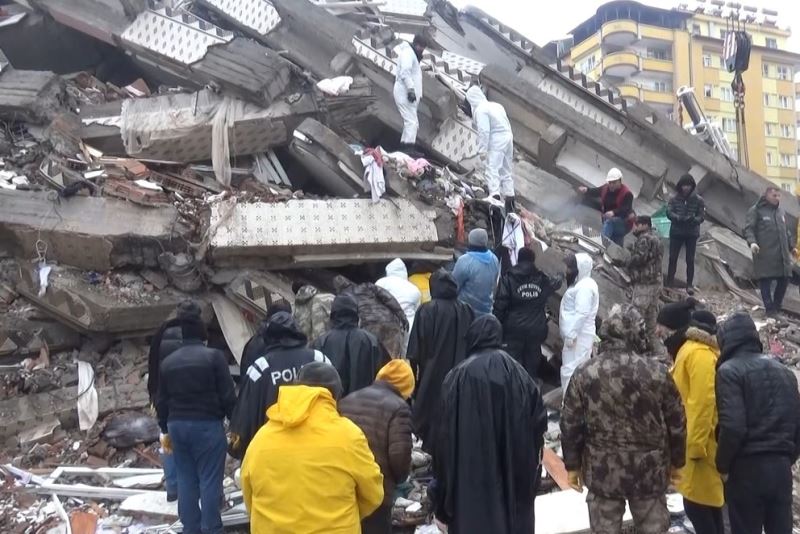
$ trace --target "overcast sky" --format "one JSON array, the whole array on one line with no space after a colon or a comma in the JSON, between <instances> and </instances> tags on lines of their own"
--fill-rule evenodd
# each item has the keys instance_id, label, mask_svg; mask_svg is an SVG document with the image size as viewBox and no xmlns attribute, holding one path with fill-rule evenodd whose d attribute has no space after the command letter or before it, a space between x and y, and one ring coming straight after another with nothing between
<instances>
[{"instance_id":1,"label":"overcast sky","mask_svg":"<svg viewBox=\"0 0 800 534\"><path fill-rule=\"evenodd\" d=\"M472 5L479 8L520 32L539 45L543 45L552 40L564 37L574 27L594 14L599 6L606 2L600 0L451 0L454 5L461 7ZM794 32L789 45L790 50L800 53L800 0L738 0L741 4L778 11L778 25L782 27L791 26ZM680 3L695 4L690 0L640 0L643 4L672 9Z\"/></svg>"}]
</instances>

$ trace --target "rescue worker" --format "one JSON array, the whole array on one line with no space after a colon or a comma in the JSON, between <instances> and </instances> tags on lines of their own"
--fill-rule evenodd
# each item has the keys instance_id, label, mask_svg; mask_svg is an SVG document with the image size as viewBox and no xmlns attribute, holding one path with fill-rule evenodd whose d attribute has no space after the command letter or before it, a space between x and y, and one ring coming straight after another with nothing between
<instances>
[{"instance_id":1,"label":"rescue worker","mask_svg":"<svg viewBox=\"0 0 800 534\"><path fill-rule=\"evenodd\" d=\"M310 341L316 339L327 331L331 308L334 298L334 294L321 292L315 287L311 285L305 285L295 282L292 288L295 295L294 312L294 318L299 328Z\"/></svg>"},{"instance_id":2,"label":"rescue worker","mask_svg":"<svg viewBox=\"0 0 800 534\"><path fill-rule=\"evenodd\" d=\"M312 343L312 347L326 356L337 370L343 384L343 396L372 384L376 373L388 359L388 355L383 351L376 337L367 331L358 327L358 306L354 298L348 295L339 295L334 300L330 317L330 330Z\"/></svg>"},{"instance_id":3,"label":"rescue worker","mask_svg":"<svg viewBox=\"0 0 800 534\"><path fill-rule=\"evenodd\" d=\"M561 301L559 319L559 328L563 342L561 371L560 369L562 393L566 392L570 378L579 364L591 357L596 333L596 319L599 306L599 288L591 276L593 261L587 253L569 254L565 259L567 288Z\"/></svg>"},{"instance_id":4,"label":"rescue worker","mask_svg":"<svg viewBox=\"0 0 800 534\"><path fill-rule=\"evenodd\" d=\"M502 350L502 326L493 315L482 315L475 320L468 331L467 340L470 357L452 370L444 381L433 454L434 481L430 490L436 517L447 525L449 534L480 533L527 534L534 532L534 501L541 474L540 461L547 422L547 416L539 389L523 367Z\"/></svg>"},{"instance_id":5,"label":"rescue worker","mask_svg":"<svg viewBox=\"0 0 800 534\"><path fill-rule=\"evenodd\" d=\"M386 276L376 281L376 286L384 289L390 293L399 303L405 314L409 327L406 334L401 354L392 354L391 357L405 356L408 342L408 336L413 325L414 317L421 303L422 296L420 290L414 284L409 281L407 269L404 262L400 258L396 258L389 263L386 267Z\"/></svg>"},{"instance_id":6,"label":"rescue worker","mask_svg":"<svg viewBox=\"0 0 800 534\"><path fill-rule=\"evenodd\" d=\"M468 235L468 249L466 253L459 257L453 270L453 276L458 285L458 299L471 306L476 315L488 314L492 312L494 296L500 272L500 263L498 258L488 247L488 235L485 229L477 228L470 231Z\"/></svg>"},{"instance_id":7,"label":"rescue worker","mask_svg":"<svg viewBox=\"0 0 800 534\"><path fill-rule=\"evenodd\" d=\"M245 345L240 362L240 375L245 375L250 366L258 358L265 354L266 347L271 344L270 340L265 338L267 326L271 317L277 313L282 311L291 314L292 310L291 305L283 299L268 307L264 321L259 326L258 332L252 336Z\"/></svg>"},{"instance_id":8,"label":"rescue worker","mask_svg":"<svg viewBox=\"0 0 800 534\"><path fill-rule=\"evenodd\" d=\"M759 280L760 289L767 316L775 316L782 308L782 304L792 271L794 253L793 248L793 240L787 227L784 210L780 207L781 193L779 188L771 186L756 204L749 209L746 219L745 236L752 253L755 278Z\"/></svg>"},{"instance_id":9,"label":"rescue worker","mask_svg":"<svg viewBox=\"0 0 800 534\"><path fill-rule=\"evenodd\" d=\"M407 479L411 468L412 434L411 413L407 401L413 392L415 385L413 371L405 360L395 359L386 364L378 373L373 384L348 395L339 402L339 412L352 421L364 432L372 452L383 476L384 501L374 513L362 521L361 528L362 534L392 534L392 510L395 486Z\"/></svg>"},{"instance_id":10,"label":"rescue worker","mask_svg":"<svg viewBox=\"0 0 800 534\"><path fill-rule=\"evenodd\" d=\"M538 369L542 354L541 344L546 340L548 332L546 306L548 299L561 287L561 280L549 277L536 267L534 250L524 248L519 251L517 265L508 270L500 281L494 304L494 314L502 324L506 351L525 368L533 379L538 379Z\"/></svg>"},{"instance_id":11,"label":"rescue worker","mask_svg":"<svg viewBox=\"0 0 800 534\"><path fill-rule=\"evenodd\" d=\"M466 99L470 106L472 118L478 135L479 157L484 166L489 196L499 201L505 201L506 211L515 211L515 190L512 176L513 154L513 135L509 119L503 106L495 102L489 102L479 86L474 85L466 91Z\"/></svg>"},{"instance_id":12,"label":"rescue worker","mask_svg":"<svg viewBox=\"0 0 800 534\"><path fill-rule=\"evenodd\" d=\"M670 244L667 283L668 287L673 287L677 266L678 259L681 249L685 247L686 273L686 288L693 288L696 246L700 233L700 227L705 217L705 206L703 198L696 191L696 180L689 174L685 174L677 181L675 194L668 203L667 216L671 223L669 237Z\"/></svg>"},{"instance_id":13,"label":"rescue worker","mask_svg":"<svg viewBox=\"0 0 800 534\"><path fill-rule=\"evenodd\" d=\"M430 284L430 279L436 268L428 266L428 264L420 262L415 262L412 266L408 280L418 288L421 293L421 305L431 301Z\"/></svg>"},{"instance_id":14,"label":"rescue worker","mask_svg":"<svg viewBox=\"0 0 800 534\"><path fill-rule=\"evenodd\" d=\"M716 458L716 466L724 482L724 489L732 534L748 534L755 533L778 534L791 533L793 528L792 505L793 476L792 467L800 455L800 396L794 373L778 360L764 355L758 331L753 321L746 312L737 312L718 326L717 340L721 351L716 374L716 400L719 417Z\"/></svg>"},{"instance_id":15,"label":"rescue worker","mask_svg":"<svg viewBox=\"0 0 800 534\"><path fill-rule=\"evenodd\" d=\"M315 362L306 365L300 371L297 383L281 386L277 402L268 409L268 421L257 433L247 451L241 469L241 484L245 506L249 514L251 532L277 534L301 533L305 534L360 533L360 521L374 512L384 500L383 479L363 432L351 421L337 412L337 401L342 391L337 371L330 365Z\"/></svg>"},{"instance_id":16,"label":"rescue worker","mask_svg":"<svg viewBox=\"0 0 800 534\"><path fill-rule=\"evenodd\" d=\"M654 232L650 216L637 216L633 231L636 240L628 243L627 249L630 254L626 267L631 280L632 302L637 308L644 319L648 336L648 352L655 354L664 354L655 336L656 318L658 313L663 280L662 272L663 254L663 245L659 236Z\"/></svg>"},{"instance_id":17,"label":"rescue worker","mask_svg":"<svg viewBox=\"0 0 800 534\"><path fill-rule=\"evenodd\" d=\"M624 238L632 227L634 214L633 209L633 194L627 186L622 183L623 176L621 170L612 167L607 173L606 184L595 188L579 187L578 191L586 198L598 201L603 223L602 235L622 247Z\"/></svg>"},{"instance_id":18,"label":"rescue worker","mask_svg":"<svg viewBox=\"0 0 800 534\"><path fill-rule=\"evenodd\" d=\"M580 492L585 484L588 488L587 501L591 531L605 534L620 533L627 500L637 532L655 534L668 532L670 523L665 494L671 481L676 482L679 470L685 464L685 445L686 433L684 411L676 386L666 367L651 357L642 355L646 349L646 335L644 321L634 305L615 305L601 327L601 340L597 356L579 365L572 377L565 395L560 424L564 461L570 486Z\"/></svg>"},{"instance_id":19,"label":"rescue worker","mask_svg":"<svg viewBox=\"0 0 800 534\"><path fill-rule=\"evenodd\" d=\"M433 273L430 279L431 302L422 305L417 313L411 334L407 355L417 380L417 389L415 393L413 407L414 430L423 442L423 448L429 453L433 444L431 429L432 420L439 406L441 387L447 373L467 357L466 334L474 318L474 312L470 306L458 300L458 287L453 275L442 269Z\"/></svg>"},{"instance_id":20,"label":"rescue worker","mask_svg":"<svg viewBox=\"0 0 800 534\"><path fill-rule=\"evenodd\" d=\"M161 362L156 407L161 435L161 446L167 452L173 454L177 472L179 518L186 533L222 534L223 528L220 510L226 454L226 439L223 421L226 417L230 419L236 400L234 383L230 375L226 357L222 352L205 346L206 334L205 327L198 315L181 318L182 345Z\"/></svg>"},{"instance_id":21,"label":"rescue worker","mask_svg":"<svg viewBox=\"0 0 800 534\"><path fill-rule=\"evenodd\" d=\"M411 45L404 40L394 48L394 52L397 56L397 67L393 93L395 103L403 121L403 130L401 138L401 146L404 151L414 151L419 126L418 113L418 107L423 95L423 87L422 70L420 65L426 46L426 41L424 37L416 34Z\"/></svg>"},{"instance_id":22,"label":"rescue worker","mask_svg":"<svg viewBox=\"0 0 800 534\"><path fill-rule=\"evenodd\" d=\"M327 357L319 351L308 348L308 341L288 312L278 312L272 316L263 332L265 348L242 377L238 399L231 418L230 430L231 434L229 452L235 458L242 459L253 437L265 422L267 408L276 402L280 386L294 382L302 366L313 361L329 363Z\"/></svg>"}]
</instances>

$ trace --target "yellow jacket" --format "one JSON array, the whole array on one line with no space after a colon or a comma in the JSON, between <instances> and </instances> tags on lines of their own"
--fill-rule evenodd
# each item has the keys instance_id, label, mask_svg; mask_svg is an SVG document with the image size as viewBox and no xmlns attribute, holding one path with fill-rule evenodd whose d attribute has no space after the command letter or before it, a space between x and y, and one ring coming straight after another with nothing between
<instances>
[{"instance_id":1,"label":"yellow jacket","mask_svg":"<svg viewBox=\"0 0 800 534\"><path fill-rule=\"evenodd\" d=\"M339 415L335 400L326 388L284 384L279 391L277 403L267 409L269 421L258 431L248 448L242 464L241 479L244 501L249 513L252 534L357 534L361 533L360 520L373 512L383 501L383 478L363 433L353 422Z\"/></svg>"},{"instance_id":2,"label":"yellow jacket","mask_svg":"<svg viewBox=\"0 0 800 534\"><path fill-rule=\"evenodd\" d=\"M723 485L715 464L717 445L715 434L718 418L715 396L715 381L716 363L719 356L719 351L715 337L700 329L692 327L687 330L687 339L678 352L672 374L685 408L687 421L686 465L682 470L682 478L677 490L687 499L695 503L709 506L720 507L724 504Z\"/></svg>"},{"instance_id":3,"label":"yellow jacket","mask_svg":"<svg viewBox=\"0 0 800 534\"><path fill-rule=\"evenodd\" d=\"M408 280L420 290L421 294L421 304L431 301L430 284L430 280L432 273L418 273L408 277Z\"/></svg>"}]
</instances>

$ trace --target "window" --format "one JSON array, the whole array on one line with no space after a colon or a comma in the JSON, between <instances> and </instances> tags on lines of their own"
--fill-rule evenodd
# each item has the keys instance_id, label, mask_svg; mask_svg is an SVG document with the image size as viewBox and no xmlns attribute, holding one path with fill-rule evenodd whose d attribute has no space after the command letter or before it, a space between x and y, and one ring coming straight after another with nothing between
<instances>
[{"instance_id":1,"label":"window","mask_svg":"<svg viewBox=\"0 0 800 534\"><path fill-rule=\"evenodd\" d=\"M703 66L706 67L710 67L712 66L712 62L711 57L710 55L704 54L703 57Z\"/></svg>"},{"instance_id":2,"label":"window","mask_svg":"<svg viewBox=\"0 0 800 534\"><path fill-rule=\"evenodd\" d=\"M762 63L762 75L765 77L770 77L770 65L767 63Z\"/></svg>"},{"instance_id":3,"label":"window","mask_svg":"<svg viewBox=\"0 0 800 534\"><path fill-rule=\"evenodd\" d=\"M792 158L792 154L781 153L780 156L780 166L785 167L792 167L793 165Z\"/></svg>"},{"instance_id":4,"label":"window","mask_svg":"<svg viewBox=\"0 0 800 534\"><path fill-rule=\"evenodd\" d=\"M692 27L692 35L701 35L701 28L699 24L693 24Z\"/></svg>"},{"instance_id":5,"label":"window","mask_svg":"<svg viewBox=\"0 0 800 534\"><path fill-rule=\"evenodd\" d=\"M774 136L775 128L776 125L773 123L766 122L768 123L765 123L765 135L768 136Z\"/></svg>"},{"instance_id":6,"label":"window","mask_svg":"<svg viewBox=\"0 0 800 534\"><path fill-rule=\"evenodd\" d=\"M649 58L663 60L667 60L671 59L671 55L669 51L665 49L657 48L647 48L647 57Z\"/></svg>"},{"instance_id":7,"label":"window","mask_svg":"<svg viewBox=\"0 0 800 534\"><path fill-rule=\"evenodd\" d=\"M784 95L780 95L779 97L778 95L778 106L784 109L790 109L790 99L789 97Z\"/></svg>"},{"instance_id":8,"label":"window","mask_svg":"<svg viewBox=\"0 0 800 534\"><path fill-rule=\"evenodd\" d=\"M771 38L767 37L766 39L765 37L765 45L767 48L776 49L778 48L777 41L775 38Z\"/></svg>"},{"instance_id":9,"label":"window","mask_svg":"<svg viewBox=\"0 0 800 534\"><path fill-rule=\"evenodd\" d=\"M786 183L782 183L784 184L781 184L781 187L784 191L792 193L792 188L791 184Z\"/></svg>"},{"instance_id":10,"label":"window","mask_svg":"<svg viewBox=\"0 0 800 534\"><path fill-rule=\"evenodd\" d=\"M787 80L791 79L791 70L789 66L778 65L777 68L777 78L783 80Z\"/></svg>"},{"instance_id":11,"label":"window","mask_svg":"<svg viewBox=\"0 0 800 534\"><path fill-rule=\"evenodd\" d=\"M665 93L666 92L670 92L670 88L668 86L667 82L663 81L657 81L653 83L653 87L654 91Z\"/></svg>"},{"instance_id":12,"label":"window","mask_svg":"<svg viewBox=\"0 0 800 534\"><path fill-rule=\"evenodd\" d=\"M732 118L723 118L722 123L723 130L730 133L732 132L736 132L736 123L734 119Z\"/></svg>"},{"instance_id":13,"label":"window","mask_svg":"<svg viewBox=\"0 0 800 534\"><path fill-rule=\"evenodd\" d=\"M781 124L780 126L781 132L781 136L785 138L791 138L792 136L792 129L791 125L785 124Z\"/></svg>"},{"instance_id":14,"label":"window","mask_svg":"<svg viewBox=\"0 0 800 534\"><path fill-rule=\"evenodd\" d=\"M766 162L767 166L774 166L775 162L775 157L772 151L767 151L766 154Z\"/></svg>"},{"instance_id":15,"label":"window","mask_svg":"<svg viewBox=\"0 0 800 534\"><path fill-rule=\"evenodd\" d=\"M771 105L771 101L770 94L768 93L763 93L763 103L764 107L770 107Z\"/></svg>"},{"instance_id":16,"label":"window","mask_svg":"<svg viewBox=\"0 0 800 534\"><path fill-rule=\"evenodd\" d=\"M587 58L583 61L579 63L578 70L584 74L589 72L595 68L596 64L596 57L593 55Z\"/></svg>"},{"instance_id":17,"label":"window","mask_svg":"<svg viewBox=\"0 0 800 534\"><path fill-rule=\"evenodd\" d=\"M733 102L733 93L731 87L724 86L720 86L720 98L722 101Z\"/></svg>"},{"instance_id":18,"label":"window","mask_svg":"<svg viewBox=\"0 0 800 534\"><path fill-rule=\"evenodd\" d=\"M713 86L710 84L705 84L704 87L704 96L707 98L713 98Z\"/></svg>"},{"instance_id":19,"label":"window","mask_svg":"<svg viewBox=\"0 0 800 534\"><path fill-rule=\"evenodd\" d=\"M720 29L719 32L720 38L724 40L726 38L728 31L724 29Z\"/></svg>"}]
</instances>

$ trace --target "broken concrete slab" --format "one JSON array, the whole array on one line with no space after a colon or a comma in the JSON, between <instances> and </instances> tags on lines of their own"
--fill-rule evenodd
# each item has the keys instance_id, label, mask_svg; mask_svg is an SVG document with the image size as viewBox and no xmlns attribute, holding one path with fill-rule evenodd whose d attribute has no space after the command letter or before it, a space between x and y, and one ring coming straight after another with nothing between
<instances>
[{"instance_id":1,"label":"broken concrete slab","mask_svg":"<svg viewBox=\"0 0 800 534\"><path fill-rule=\"evenodd\" d=\"M211 301L216 317L224 336L226 342L237 363L241 361L243 351L247 343L256 331L257 325L247 319L246 315L242 311L231 299L223 295L215 293L211 295Z\"/></svg>"},{"instance_id":2,"label":"broken concrete slab","mask_svg":"<svg viewBox=\"0 0 800 534\"><path fill-rule=\"evenodd\" d=\"M23 121L35 123L41 123L50 119L57 111L59 107L59 98L63 96L64 90L64 84L60 77L52 72L16 70L7 64L0 72L0 119L12 121Z\"/></svg>"},{"instance_id":3,"label":"broken concrete slab","mask_svg":"<svg viewBox=\"0 0 800 534\"><path fill-rule=\"evenodd\" d=\"M18 317L9 312L4 315L0 330L0 356L14 355L21 357L39 353L45 344L51 352L55 352L79 348L81 344L80 336L75 330L56 321L33 319L27 319L23 317Z\"/></svg>"},{"instance_id":4,"label":"broken concrete slab","mask_svg":"<svg viewBox=\"0 0 800 534\"><path fill-rule=\"evenodd\" d=\"M261 319L265 318L269 307L282 299L292 305L294 304L294 294L292 290L292 279L278 273L249 271L235 276L226 286L225 291L229 298L235 302L241 308L248 311L254 316Z\"/></svg>"}]
</instances>

